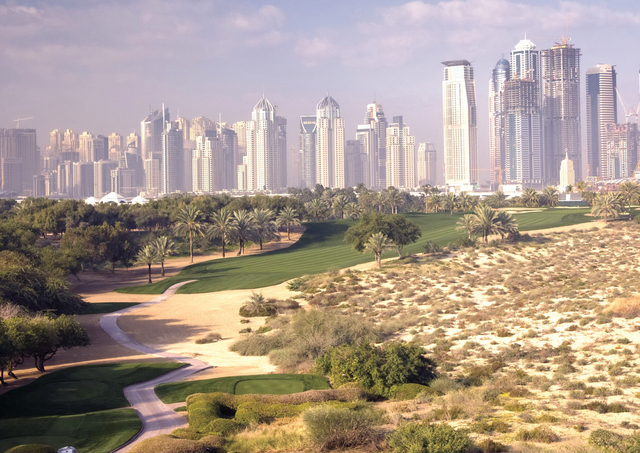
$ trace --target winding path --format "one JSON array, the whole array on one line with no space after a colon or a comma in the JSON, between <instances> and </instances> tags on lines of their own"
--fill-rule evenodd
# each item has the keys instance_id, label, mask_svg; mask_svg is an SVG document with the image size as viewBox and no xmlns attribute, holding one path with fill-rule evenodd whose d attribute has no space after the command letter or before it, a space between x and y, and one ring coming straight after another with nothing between
<instances>
[{"instance_id":1,"label":"winding path","mask_svg":"<svg viewBox=\"0 0 640 453\"><path fill-rule=\"evenodd\" d=\"M194 358L180 356L164 352L144 345L129 336L117 326L117 320L123 314L154 304L160 303L166 300L176 292L178 288L195 280L176 283L168 288L163 294L148 302L104 315L100 320L100 325L106 333L122 345L140 352L172 359L189 365L170 372L151 380L125 387L124 394L138 415L142 423L142 430L126 444L113 451L120 452L129 451L134 445L142 440L161 434L166 434L178 428L187 427L187 422L184 416L174 411L172 406L162 403L154 391L154 387L162 383L180 381L191 375L211 367L212 366Z\"/></svg>"}]
</instances>

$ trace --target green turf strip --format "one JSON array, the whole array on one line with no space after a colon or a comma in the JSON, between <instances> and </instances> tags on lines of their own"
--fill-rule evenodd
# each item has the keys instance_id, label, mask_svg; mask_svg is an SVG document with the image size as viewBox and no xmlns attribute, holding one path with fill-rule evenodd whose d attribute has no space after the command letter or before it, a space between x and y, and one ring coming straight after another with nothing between
<instances>
[{"instance_id":1,"label":"green turf strip","mask_svg":"<svg viewBox=\"0 0 640 453\"><path fill-rule=\"evenodd\" d=\"M199 280L179 288L179 293L201 293L235 289L250 289L274 285L290 279L306 275L326 272L330 268L344 268L373 260L372 255L364 255L353 250L350 245L344 242L344 233L353 222L348 220L305 223L306 230L300 240L288 248L256 255L218 259L192 265L185 268L177 275L153 284L119 289L122 293L147 294L160 294L170 286L182 281L195 279ZM464 237L467 233L455 230L458 219L465 213L429 213L412 213L406 215L421 227L423 235L417 243L405 248L405 253L421 253L426 242L430 240L444 246L451 242ZM589 208L553 208L514 215L521 231L544 229L588 222L593 219L584 215L589 212ZM387 252L384 257L394 257L394 252Z\"/></svg>"},{"instance_id":2,"label":"green turf strip","mask_svg":"<svg viewBox=\"0 0 640 453\"><path fill-rule=\"evenodd\" d=\"M116 302L112 303L106 302L108 303L91 303L86 306L85 311L81 314L101 314L110 313L134 306L140 303Z\"/></svg>"},{"instance_id":3,"label":"green turf strip","mask_svg":"<svg viewBox=\"0 0 640 453\"><path fill-rule=\"evenodd\" d=\"M155 388L156 395L166 404L182 402L191 394L221 392L232 394L288 394L311 390L318 390L330 388L327 380L324 376L305 374L270 374L266 375L237 376L203 380L162 384Z\"/></svg>"},{"instance_id":4,"label":"green turf strip","mask_svg":"<svg viewBox=\"0 0 640 453\"><path fill-rule=\"evenodd\" d=\"M57 449L69 445L76 447L80 453L107 453L130 440L142 427L141 423L133 409L118 409L77 415L0 419L0 452L16 446L26 444L42 444L49 445Z\"/></svg>"},{"instance_id":5,"label":"green turf strip","mask_svg":"<svg viewBox=\"0 0 640 453\"><path fill-rule=\"evenodd\" d=\"M130 406L123 393L123 388L128 385L149 380L183 366L181 363L165 362L161 363L128 363L82 366L63 369L46 375L25 386L10 391L0 396L0 419L24 417L34 417L54 415L69 415L100 411ZM0 421L0 428L5 422Z\"/></svg>"}]
</instances>

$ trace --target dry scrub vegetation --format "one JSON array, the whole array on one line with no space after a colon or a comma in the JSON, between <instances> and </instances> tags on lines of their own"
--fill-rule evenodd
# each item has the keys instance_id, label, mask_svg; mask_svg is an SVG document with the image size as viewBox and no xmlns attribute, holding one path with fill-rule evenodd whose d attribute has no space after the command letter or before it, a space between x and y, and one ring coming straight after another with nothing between
<instances>
[{"instance_id":1,"label":"dry scrub vegetation","mask_svg":"<svg viewBox=\"0 0 640 453\"><path fill-rule=\"evenodd\" d=\"M611 439L622 439L640 429L637 413L640 402L640 296L640 271L638 257L640 246L640 225L628 223L591 231L539 236L520 244L464 250L454 256L409 258L378 270L337 272L294 280L290 286L298 292L297 303L332 313L338 323L330 335L373 338L377 341L402 340L419 344L438 365L439 377L431 382L430 390L411 400L376 403L388 416L387 428L393 429L410 420L445 422L456 428L469 428L476 445L487 445L485 451L498 451L492 441L511 446L511 451L559 450L572 451L595 451ZM284 370L312 370L314 356L290 341L298 329L309 344L311 332L296 324L295 315L285 314L268 320L263 334L253 334L234 346L235 351L249 355L267 355ZM364 321L358 329L348 321L356 318ZM323 336L321 345L329 347L335 343ZM299 422L290 424L292 432L300 429ZM278 426L278 433L288 427Z\"/></svg>"}]
</instances>

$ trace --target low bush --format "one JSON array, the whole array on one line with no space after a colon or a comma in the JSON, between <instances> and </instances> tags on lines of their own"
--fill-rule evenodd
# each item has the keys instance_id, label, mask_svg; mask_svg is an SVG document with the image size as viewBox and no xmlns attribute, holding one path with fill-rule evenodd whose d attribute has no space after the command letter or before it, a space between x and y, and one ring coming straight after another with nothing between
<instances>
[{"instance_id":1,"label":"low bush","mask_svg":"<svg viewBox=\"0 0 640 453\"><path fill-rule=\"evenodd\" d=\"M189 427L194 430L203 432L206 431L208 425L211 420L219 418L222 416L221 406L218 402L202 401L197 401L191 404L187 403L188 409L188 413Z\"/></svg>"},{"instance_id":2,"label":"low bush","mask_svg":"<svg viewBox=\"0 0 640 453\"><path fill-rule=\"evenodd\" d=\"M457 431L447 424L437 424L431 425L423 423L409 423L401 426L388 437L388 442L391 448L394 453L465 453L471 444L469 437L464 431Z\"/></svg>"},{"instance_id":3,"label":"low bush","mask_svg":"<svg viewBox=\"0 0 640 453\"><path fill-rule=\"evenodd\" d=\"M483 453L501 453L509 451L508 447L500 443L487 438L488 439L484 439L476 444L477 448Z\"/></svg>"},{"instance_id":4,"label":"low bush","mask_svg":"<svg viewBox=\"0 0 640 453\"><path fill-rule=\"evenodd\" d=\"M190 440L177 438L171 435L160 435L158 436L144 440L133 447L130 451L132 453L203 453L207 447L210 452L221 452L221 443L218 437L205 437L199 440Z\"/></svg>"},{"instance_id":5,"label":"low bush","mask_svg":"<svg viewBox=\"0 0 640 453\"><path fill-rule=\"evenodd\" d=\"M441 253L442 251L442 247L430 240L425 243L424 248L424 253L427 254L434 254Z\"/></svg>"},{"instance_id":6,"label":"low bush","mask_svg":"<svg viewBox=\"0 0 640 453\"><path fill-rule=\"evenodd\" d=\"M256 307L247 304L242 306L239 310L239 315L243 317L264 317L273 316L277 314L277 308L273 305L268 305L266 304L256 308Z\"/></svg>"},{"instance_id":7,"label":"low bush","mask_svg":"<svg viewBox=\"0 0 640 453\"><path fill-rule=\"evenodd\" d=\"M505 433L509 431L510 425L506 421L499 419L483 419L475 423L471 427L471 431L476 433L485 434L490 434L494 432Z\"/></svg>"},{"instance_id":8,"label":"low bush","mask_svg":"<svg viewBox=\"0 0 640 453\"><path fill-rule=\"evenodd\" d=\"M595 429L590 435L588 441L589 445L614 451L620 451L620 447L624 439L624 436L608 430L604 429Z\"/></svg>"},{"instance_id":9,"label":"low bush","mask_svg":"<svg viewBox=\"0 0 640 453\"><path fill-rule=\"evenodd\" d=\"M221 340L222 338L221 334L220 334L216 332L211 332L209 333L203 337L196 339L195 342L197 344L207 344L216 342Z\"/></svg>"},{"instance_id":10,"label":"low bush","mask_svg":"<svg viewBox=\"0 0 640 453\"><path fill-rule=\"evenodd\" d=\"M324 405L304 411L303 420L307 435L311 443L321 450L345 449L370 444L376 444L380 437L374 428L382 422L381 414L371 407L365 406L355 410L345 408Z\"/></svg>"},{"instance_id":11,"label":"low bush","mask_svg":"<svg viewBox=\"0 0 640 453\"><path fill-rule=\"evenodd\" d=\"M392 387L389 392L389 396L396 399L401 400L410 400L415 399L418 395L435 396L439 395L439 392L427 386L419 384L407 383L408 384L403 384Z\"/></svg>"},{"instance_id":12,"label":"low bush","mask_svg":"<svg viewBox=\"0 0 640 453\"><path fill-rule=\"evenodd\" d=\"M529 430L525 429L521 429L517 432L515 436L516 440L528 442L551 443L558 442L561 438L549 428L545 426L539 426Z\"/></svg>"},{"instance_id":13,"label":"low bush","mask_svg":"<svg viewBox=\"0 0 640 453\"><path fill-rule=\"evenodd\" d=\"M581 407L584 409L592 410L602 414L609 413L618 413L629 412L628 408L624 405L620 403L615 403L607 404L603 402L599 401L593 401Z\"/></svg>"},{"instance_id":14,"label":"low bush","mask_svg":"<svg viewBox=\"0 0 640 453\"><path fill-rule=\"evenodd\" d=\"M634 296L635 297L623 298L619 298L615 300L607 307L607 311L611 313L615 316L626 318L635 318L640 316L640 297Z\"/></svg>"},{"instance_id":15,"label":"low bush","mask_svg":"<svg viewBox=\"0 0 640 453\"><path fill-rule=\"evenodd\" d=\"M244 425L233 419L218 418L213 420L208 424L205 431L209 434L225 437L236 433L242 429Z\"/></svg>"},{"instance_id":16,"label":"low bush","mask_svg":"<svg viewBox=\"0 0 640 453\"><path fill-rule=\"evenodd\" d=\"M25 444L8 449L5 453L56 453L56 450L52 447L47 445L39 444Z\"/></svg>"},{"instance_id":17,"label":"low bush","mask_svg":"<svg viewBox=\"0 0 640 453\"><path fill-rule=\"evenodd\" d=\"M297 405L283 404L281 403L271 404L256 402L247 402L239 405L236 412L235 419L238 422L247 425L269 422L277 418L288 418L296 416L300 414L309 407L311 403L305 403Z\"/></svg>"}]
</instances>

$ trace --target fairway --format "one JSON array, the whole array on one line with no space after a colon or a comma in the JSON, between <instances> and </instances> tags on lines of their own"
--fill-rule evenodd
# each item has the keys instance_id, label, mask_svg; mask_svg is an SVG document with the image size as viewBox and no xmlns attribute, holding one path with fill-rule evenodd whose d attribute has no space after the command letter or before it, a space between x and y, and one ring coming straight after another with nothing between
<instances>
[{"instance_id":1,"label":"fairway","mask_svg":"<svg viewBox=\"0 0 640 453\"><path fill-rule=\"evenodd\" d=\"M264 254L213 260L189 266L184 269L177 275L153 284L119 289L118 292L141 294L160 294L170 286L181 281L196 279L197 281L181 287L178 292L183 294L212 292L224 290L260 288L277 284L304 275L322 273L332 268L344 268L371 261L373 257L356 252L344 240L344 233L355 222L348 220L305 223L306 231L298 242L287 248L270 252ZM446 213L411 213L405 215L421 227L422 236L418 242L405 248L405 253L421 253L426 242L430 240L442 246L465 236L464 232L456 231L456 223L463 213L450 214ZM584 216L590 209L555 208L514 215L521 231L544 229L589 222L592 218ZM384 257L393 257L395 252L387 252Z\"/></svg>"},{"instance_id":2,"label":"fairway","mask_svg":"<svg viewBox=\"0 0 640 453\"><path fill-rule=\"evenodd\" d=\"M183 366L181 363L129 363L101 365L82 366L63 369L44 376L27 385L8 392L0 397L0 419L8 418L71 415L126 407L130 405L123 393L123 388L128 385L149 380ZM4 425L4 419L0 424Z\"/></svg>"},{"instance_id":3,"label":"fairway","mask_svg":"<svg viewBox=\"0 0 640 453\"><path fill-rule=\"evenodd\" d=\"M166 404L184 402L189 395L197 393L206 393L221 392L240 395L245 394L286 394L297 393L309 390L319 390L331 388L326 378L320 375L302 374L269 374L267 375L237 376L203 380L162 384L155 388L156 395Z\"/></svg>"},{"instance_id":4,"label":"fairway","mask_svg":"<svg viewBox=\"0 0 640 453\"><path fill-rule=\"evenodd\" d=\"M108 453L131 439L142 427L141 423L133 409L118 409L78 415L4 419L0 421L0 452L16 446L26 444L42 444L49 445L57 449L69 445L76 447L80 453Z\"/></svg>"}]
</instances>

